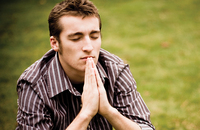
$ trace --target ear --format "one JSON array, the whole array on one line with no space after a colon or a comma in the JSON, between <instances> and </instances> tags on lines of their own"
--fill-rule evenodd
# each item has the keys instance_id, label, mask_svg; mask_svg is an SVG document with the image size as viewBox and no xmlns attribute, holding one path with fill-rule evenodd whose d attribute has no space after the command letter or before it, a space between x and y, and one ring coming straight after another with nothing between
<instances>
[{"instance_id":1,"label":"ear","mask_svg":"<svg viewBox=\"0 0 200 130\"><path fill-rule=\"evenodd\" d=\"M53 36L51 36L50 39L50 43L53 50L57 52L59 51L59 43L55 37Z\"/></svg>"}]
</instances>

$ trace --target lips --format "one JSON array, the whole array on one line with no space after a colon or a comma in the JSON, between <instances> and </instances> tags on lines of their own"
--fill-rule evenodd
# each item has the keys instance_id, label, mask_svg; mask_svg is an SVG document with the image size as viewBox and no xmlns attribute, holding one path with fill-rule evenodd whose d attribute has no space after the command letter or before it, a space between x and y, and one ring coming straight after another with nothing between
<instances>
[{"instance_id":1,"label":"lips","mask_svg":"<svg viewBox=\"0 0 200 130\"><path fill-rule=\"evenodd\" d=\"M93 56L85 56L81 58L81 59L94 58L96 57Z\"/></svg>"}]
</instances>

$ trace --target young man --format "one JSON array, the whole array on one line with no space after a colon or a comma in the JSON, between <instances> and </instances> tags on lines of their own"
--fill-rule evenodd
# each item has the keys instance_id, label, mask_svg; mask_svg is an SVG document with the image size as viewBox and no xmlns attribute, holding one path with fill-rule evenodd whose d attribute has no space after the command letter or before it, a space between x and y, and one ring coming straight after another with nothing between
<instances>
[{"instance_id":1,"label":"young man","mask_svg":"<svg viewBox=\"0 0 200 130\"><path fill-rule=\"evenodd\" d=\"M28 68L20 77L18 81L17 88L19 98L18 101L18 113L17 117L18 127L15 129L42 129L46 130L50 129L59 130L83 130L87 129L100 130L112 130L113 126L117 130L127 130L154 129L154 127L150 121L150 112L136 89L136 84L129 69L128 65L124 64L122 60L116 56L102 49L101 48L101 21L96 7L89 0L66 0L55 6L49 16L50 41L52 49L46 53L43 57Z\"/></svg>"}]
</instances>

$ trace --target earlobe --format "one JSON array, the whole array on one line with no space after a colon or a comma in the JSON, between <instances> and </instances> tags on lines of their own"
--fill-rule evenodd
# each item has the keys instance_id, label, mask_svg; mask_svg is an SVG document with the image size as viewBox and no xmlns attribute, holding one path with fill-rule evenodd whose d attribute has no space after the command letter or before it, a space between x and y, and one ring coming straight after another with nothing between
<instances>
[{"instance_id":1,"label":"earlobe","mask_svg":"<svg viewBox=\"0 0 200 130\"><path fill-rule=\"evenodd\" d=\"M51 36L50 39L51 48L55 51L58 52L59 50L59 44L57 40L54 36Z\"/></svg>"}]
</instances>

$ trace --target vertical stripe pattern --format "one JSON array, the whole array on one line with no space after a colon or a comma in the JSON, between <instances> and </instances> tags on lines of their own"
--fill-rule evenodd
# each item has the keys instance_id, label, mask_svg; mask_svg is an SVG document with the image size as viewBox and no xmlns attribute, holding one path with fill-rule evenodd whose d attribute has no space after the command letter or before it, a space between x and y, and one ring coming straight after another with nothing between
<instances>
[{"instance_id":1,"label":"vertical stripe pattern","mask_svg":"<svg viewBox=\"0 0 200 130\"><path fill-rule=\"evenodd\" d=\"M50 50L39 60L26 69L19 79L17 83L18 101L18 108L17 119L18 125L16 130L35 130L39 129L48 130L64 130L74 119L78 114L81 109L81 95L72 85L69 79L63 70L60 64L57 53L52 50ZM139 124L143 130L150 130L155 129L150 120L150 113L141 96L137 90L136 83L131 73L128 65L124 64L122 60L116 56L102 49L101 48L97 66L100 76L105 87L110 104L114 107L123 115ZM98 114L93 117L93 118L89 124L88 129L93 130L112 130L112 126L110 124L105 118Z\"/></svg>"}]
</instances>

